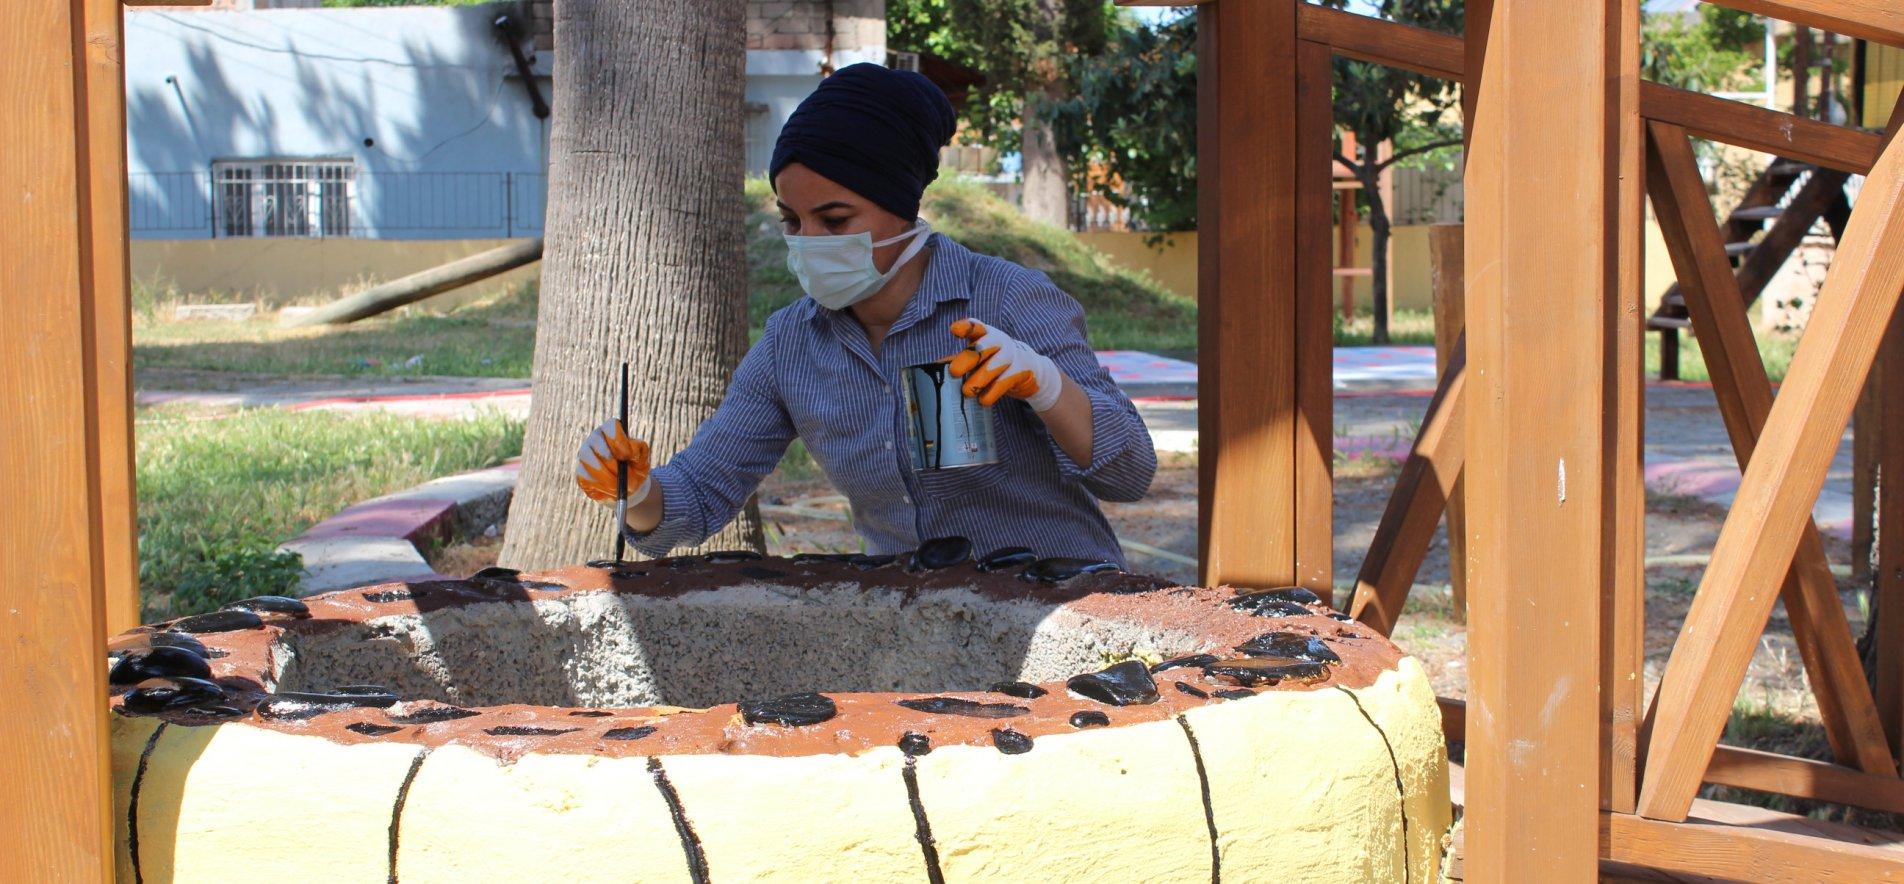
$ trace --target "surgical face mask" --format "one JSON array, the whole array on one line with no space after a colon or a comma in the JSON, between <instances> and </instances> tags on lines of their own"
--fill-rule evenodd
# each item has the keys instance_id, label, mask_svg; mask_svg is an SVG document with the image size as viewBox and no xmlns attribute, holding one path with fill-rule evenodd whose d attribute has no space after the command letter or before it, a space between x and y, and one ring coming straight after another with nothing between
<instances>
[{"instance_id":1,"label":"surgical face mask","mask_svg":"<svg viewBox=\"0 0 1904 884\"><path fill-rule=\"evenodd\" d=\"M804 291L824 308L841 310L874 294L925 246L930 230L925 222L917 221L911 229L886 240L874 242L869 231L852 234L804 236L785 234L788 251L787 267L796 277ZM902 242L910 237L912 241L885 273L879 273L874 262L874 249Z\"/></svg>"}]
</instances>

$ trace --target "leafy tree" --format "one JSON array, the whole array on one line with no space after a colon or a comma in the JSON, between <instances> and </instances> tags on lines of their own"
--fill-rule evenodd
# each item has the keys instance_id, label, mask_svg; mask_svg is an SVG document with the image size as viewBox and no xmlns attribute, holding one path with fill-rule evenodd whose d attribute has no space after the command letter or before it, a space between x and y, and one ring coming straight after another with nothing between
<instances>
[{"instance_id":1,"label":"leafy tree","mask_svg":"<svg viewBox=\"0 0 1904 884\"><path fill-rule=\"evenodd\" d=\"M896 49L926 52L976 70L985 80L974 87L963 111L969 138L1007 152L1016 150L1023 159L1023 209L1034 219L1064 226L1069 214L1068 174L1050 124L1057 108L1071 91L1066 60L1075 55L1101 52L1114 19L1108 0L887 0L888 45Z\"/></svg>"},{"instance_id":2,"label":"leafy tree","mask_svg":"<svg viewBox=\"0 0 1904 884\"><path fill-rule=\"evenodd\" d=\"M1697 17L1674 14L1646 14L1642 22L1642 73L1650 80L1694 91L1722 91L1745 85L1753 66L1762 62L1762 57L1753 49L1764 40L1764 23L1750 13L1702 3Z\"/></svg>"},{"instance_id":3,"label":"leafy tree","mask_svg":"<svg viewBox=\"0 0 1904 884\"><path fill-rule=\"evenodd\" d=\"M1092 187L1114 203L1130 209L1133 220L1150 229L1164 232L1196 229L1196 18L1188 13L1152 27L1122 19L1101 53L1074 56L1067 62L1074 93L1058 106L1054 121L1059 148L1071 169L1073 186L1081 190Z\"/></svg>"}]
</instances>

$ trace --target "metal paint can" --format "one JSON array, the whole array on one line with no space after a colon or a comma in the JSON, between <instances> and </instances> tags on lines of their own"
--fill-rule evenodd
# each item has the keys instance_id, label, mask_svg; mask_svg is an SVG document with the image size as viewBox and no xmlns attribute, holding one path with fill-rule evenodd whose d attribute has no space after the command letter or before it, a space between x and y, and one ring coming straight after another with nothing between
<instances>
[{"instance_id":1,"label":"metal paint can","mask_svg":"<svg viewBox=\"0 0 1904 884\"><path fill-rule=\"evenodd\" d=\"M915 471L955 468L997 463L992 409L961 393L961 380L951 375L946 364L936 362L907 367L902 373L912 465Z\"/></svg>"}]
</instances>

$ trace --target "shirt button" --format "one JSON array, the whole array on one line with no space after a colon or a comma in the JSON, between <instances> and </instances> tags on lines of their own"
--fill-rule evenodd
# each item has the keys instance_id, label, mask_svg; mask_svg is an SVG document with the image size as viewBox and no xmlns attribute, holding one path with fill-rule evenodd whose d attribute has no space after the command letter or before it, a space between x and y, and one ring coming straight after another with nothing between
<instances>
[{"instance_id":1,"label":"shirt button","mask_svg":"<svg viewBox=\"0 0 1904 884\"><path fill-rule=\"evenodd\" d=\"M904 503L908 504L912 503L911 499L909 495L902 495L902 499Z\"/></svg>"},{"instance_id":2,"label":"shirt button","mask_svg":"<svg viewBox=\"0 0 1904 884\"><path fill-rule=\"evenodd\" d=\"M892 450L894 446L892 442L889 440L884 443L885 450Z\"/></svg>"},{"instance_id":3,"label":"shirt button","mask_svg":"<svg viewBox=\"0 0 1904 884\"><path fill-rule=\"evenodd\" d=\"M889 395L893 392L892 388L889 384L883 386L884 392Z\"/></svg>"}]
</instances>

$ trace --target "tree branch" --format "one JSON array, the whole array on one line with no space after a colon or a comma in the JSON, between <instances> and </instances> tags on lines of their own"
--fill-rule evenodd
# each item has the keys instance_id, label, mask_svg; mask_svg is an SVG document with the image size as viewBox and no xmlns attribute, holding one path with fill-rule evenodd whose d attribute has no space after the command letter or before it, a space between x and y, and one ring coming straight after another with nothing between
<instances>
[{"instance_id":1,"label":"tree branch","mask_svg":"<svg viewBox=\"0 0 1904 884\"><path fill-rule=\"evenodd\" d=\"M1415 147L1394 154L1377 165L1377 169L1385 169L1404 159L1443 148L1464 144L1462 139L1452 139Z\"/></svg>"}]
</instances>

